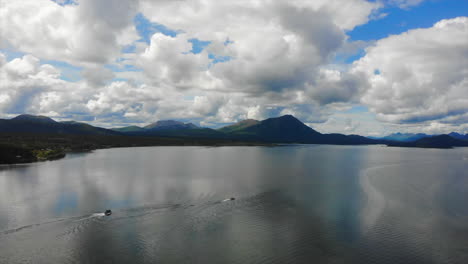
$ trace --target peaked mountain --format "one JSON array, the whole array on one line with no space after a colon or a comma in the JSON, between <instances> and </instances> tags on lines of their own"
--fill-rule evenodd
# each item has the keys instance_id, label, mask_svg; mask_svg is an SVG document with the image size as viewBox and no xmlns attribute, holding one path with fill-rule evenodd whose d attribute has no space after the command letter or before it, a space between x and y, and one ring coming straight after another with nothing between
<instances>
[{"instance_id":1,"label":"peaked mountain","mask_svg":"<svg viewBox=\"0 0 468 264\"><path fill-rule=\"evenodd\" d=\"M457 139L452 137L448 135L438 135L435 136L424 138L411 142L392 142L387 144L388 146L407 147L433 148L446 148L459 147L468 146L468 141Z\"/></svg>"},{"instance_id":2,"label":"peaked mountain","mask_svg":"<svg viewBox=\"0 0 468 264\"><path fill-rule=\"evenodd\" d=\"M11 119L0 119L0 132L5 133L29 133L52 134L70 134L93 135L120 135L120 133L110 130L89 125L89 124L71 121L63 122L57 122L49 117L29 115L24 114Z\"/></svg>"},{"instance_id":3,"label":"peaked mountain","mask_svg":"<svg viewBox=\"0 0 468 264\"><path fill-rule=\"evenodd\" d=\"M251 126L256 125L260 123L260 121L252 119L245 119L247 120L243 120L231 125L226 126L219 129L218 130L225 133L229 133L234 132L239 130L244 129Z\"/></svg>"},{"instance_id":4,"label":"peaked mountain","mask_svg":"<svg viewBox=\"0 0 468 264\"><path fill-rule=\"evenodd\" d=\"M468 134L465 134L465 135L454 132L452 132L448 134L450 136L457 139L464 140L468 140Z\"/></svg>"},{"instance_id":5,"label":"peaked mountain","mask_svg":"<svg viewBox=\"0 0 468 264\"><path fill-rule=\"evenodd\" d=\"M231 126L219 129L221 131L232 131L225 134L235 138L281 143L303 143L326 144L378 144L382 142L355 135L329 134L321 134L303 123L293 116L291 115L285 115L280 117L267 119L254 124L251 120L249 125L242 127L241 125L247 122L235 124L235 128L233 131Z\"/></svg>"},{"instance_id":6,"label":"peaked mountain","mask_svg":"<svg viewBox=\"0 0 468 264\"><path fill-rule=\"evenodd\" d=\"M252 137L261 140L273 142L291 143L292 142L308 142L313 138L320 137L320 133L307 126L291 115L285 115L280 117L266 119L254 125L248 126L242 129L236 130L232 134L243 137Z\"/></svg>"}]
</instances>

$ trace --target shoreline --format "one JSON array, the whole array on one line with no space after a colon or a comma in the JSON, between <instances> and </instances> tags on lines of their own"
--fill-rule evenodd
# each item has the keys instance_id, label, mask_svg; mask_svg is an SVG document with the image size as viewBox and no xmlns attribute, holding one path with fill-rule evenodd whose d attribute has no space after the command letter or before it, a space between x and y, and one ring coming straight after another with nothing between
<instances>
[{"instance_id":1,"label":"shoreline","mask_svg":"<svg viewBox=\"0 0 468 264\"><path fill-rule=\"evenodd\" d=\"M0 133L0 164L24 164L61 159L65 157L67 153L73 153L88 152L99 149L103 149L129 147L173 146L202 146L211 147L234 146L255 146L274 147L291 144L312 145L362 146L365 145L377 145L389 147L420 148L422 146L398 146L386 144L325 144L292 142L286 143L262 142L262 141L231 139L192 138L182 137L147 137L125 136L93 135L48 134L4 134ZM435 149L447 149L447 148L439 146L429 147Z\"/></svg>"},{"instance_id":2,"label":"shoreline","mask_svg":"<svg viewBox=\"0 0 468 264\"><path fill-rule=\"evenodd\" d=\"M70 137L64 136L54 136L40 140L36 137L26 139L21 137L16 138L16 140L8 141L0 139L0 165L28 164L46 161L58 160L64 158L70 153L85 153L100 149L136 147L181 146L179 147L190 146L220 147L227 146L257 146L272 147L278 144L257 142L206 140L208 139L188 140L177 138L113 138L112 142L99 142L102 138L90 137L94 140L85 140L91 138L88 136L74 136ZM130 140L122 143L121 139ZM64 142L64 137L69 140ZM78 143L72 141L78 139ZM59 139L58 143L53 140Z\"/></svg>"}]
</instances>

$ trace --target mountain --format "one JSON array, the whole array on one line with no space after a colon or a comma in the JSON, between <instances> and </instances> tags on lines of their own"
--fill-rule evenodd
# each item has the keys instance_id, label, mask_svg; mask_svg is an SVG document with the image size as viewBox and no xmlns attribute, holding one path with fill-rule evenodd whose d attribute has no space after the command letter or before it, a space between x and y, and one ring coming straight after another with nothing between
<instances>
[{"instance_id":1,"label":"mountain","mask_svg":"<svg viewBox=\"0 0 468 264\"><path fill-rule=\"evenodd\" d=\"M392 142L387 144L388 146L407 147L431 148L444 148L461 147L468 146L468 141L457 139L451 136L447 135L437 135L439 136L434 136L420 139L412 142Z\"/></svg>"},{"instance_id":2,"label":"mountain","mask_svg":"<svg viewBox=\"0 0 468 264\"><path fill-rule=\"evenodd\" d=\"M418 134L410 133L395 133L379 138L375 138L377 139L388 140L392 141L409 142L418 140L424 138L431 137L434 135L429 135L422 133L416 133Z\"/></svg>"},{"instance_id":3,"label":"mountain","mask_svg":"<svg viewBox=\"0 0 468 264\"><path fill-rule=\"evenodd\" d=\"M24 114L11 119L0 119L0 132L5 133L27 133L50 134L68 134L91 135L120 135L120 133L110 130L89 125L89 124L71 121L65 122L57 122L49 117L29 115Z\"/></svg>"},{"instance_id":4,"label":"mountain","mask_svg":"<svg viewBox=\"0 0 468 264\"><path fill-rule=\"evenodd\" d=\"M129 132L138 132L145 131L145 129L141 127L137 126L126 126L128 127L116 128L112 128L111 130L124 133Z\"/></svg>"},{"instance_id":5,"label":"mountain","mask_svg":"<svg viewBox=\"0 0 468 264\"><path fill-rule=\"evenodd\" d=\"M321 134L303 123L293 116L291 115L286 115L274 118L270 118L262 121L255 121L242 122L226 127L219 129L219 131L228 131L226 134L231 137L246 140L246 139L279 143L302 143L325 144L338 144L342 145L353 144L378 144L382 143L381 141L369 139L358 135L326 134Z\"/></svg>"},{"instance_id":6,"label":"mountain","mask_svg":"<svg viewBox=\"0 0 468 264\"><path fill-rule=\"evenodd\" d=\"M213 129L207 128L201 128L191 123L185 123L177 121L171 120L161 120L154 123L148 125L144 127L132 126L120 128L114 128L111 130L117 131L123 133L127 135L136 136L149 136L172 137L182 137L189 138L187 137L198 138L224 138L224 134Z\"/></svg>"},{"instance_id":7,"label":"mountain","mask_svg":"<svg viewBox=\"0 0 468 264\"><path fill-rule=\"evenodd\" d=\"M45 116L37 115L38 116L26 114L21 114L23 115L19 115L11 119L11 121L20 122L30 122L35 123L50 124L57 123L57 122L50 118Z\"/></svg>"},{"instance_id":8,"label":"mountain","mask_svg":"<svg viewBox=\"0 0 468 264\"><path fill-rule=\"evenodd\" d=\"M303 143L308 142L321 134L307 126L291 115L285 115L280 117L267 119L246 127L237 129L227 134L238 138L247 139L259 140L271 142L286 143Z\"/></svg>"},{"instance_id":9,"label":"mountain","mask_svg":"<svg viewBox=\"0 0 468 264\"><path fill-rule=\"evenodd\" d=\"M450 136L457 139L464 140L468 140L468 134L465 134L465 135L454 132L452 132L448 134Z\"/></svg>"},{"instance_id":10,"label":"mountain","mask_svg":"<svg viewBox=\"0 0 468 264\"><path fill-rule=\"evenodd\" d=\"M217 130L226 133L231 133L240 130L244 129L251 126L256 125L260 123L260 121L252 119L245 119L247 120L243 120L231 125L223 127Z\"/></svg>"},{"instance_id":11,"label":"mountain","mask_svg":"<svg viewBox=\"0 0 468 264\"><path fill-rule=\"evenodd\" d=\"M191 123L185 123L177 121L171 120L161 120L144 127L145 130L149 130L153 131L160 130L175 130L194 129L199 128L195 125Z\"/></svg>"},{"instance_id":12,"label":"mountain","mask_svg":"<svg viewBox=\"0 0 468 264\"><path fill-rule=\"evenodd\" d=\"M335 133L331 134L322 134L317 141L311 143L319 144L323 144L346 145L358 145L379 144L384 144L387 142L386 140L372 139L363 136L357 135L346 135Z\"/></svg>"},{"instance_id":13,"label":"mountain","mask_svg":"<svg viewBox=\"0 0 468 264\"><path fill-rule=\"evenodd\" d=\"M99 135L121 135L121 133L107 129L90 125L86 123L73 121L63 121L65 122L60 122L60 124L64 125L64 131L65 133L74 134L80 134Z\"/></svg>"},{"instance_id":14,"label":"mountain","mask_svg":"<svg viewBox=\"0 0 468 264\"><path fill-rule=\"evenodd\" d=\"M198 127L194 128L183 128L152 130L148 130L141 132L133 133L133 135L144 136L149 136L172 137L194 138L205 139L227 139L226 134L210 128L203 128Z\"/></svg>"},{"instance_id":15,"label":"mountain","mask_svg":"<svg viewBox=\"0 0 468 264\"><path fill-rule=\"evenodd\" d=\"M97 127L84 123L72 121L58 122L48 117L29 115L20 115L11 119L0 119L0 132L4 135L26 134L33 135L37 134L50 135L55 134L62 135L66 134L79 135L102 136L106 138L110 135L119 135L125 138L141 139L154 137L165 138L169 140L178 140L182 146L186 142L200 142L204 140L231 142L250 142L281 143L328 144L348 145L371 144L386 144L390 146L449 148L459 146L468 146L468 140L463 139L468 135L462 135L454 132L447 135L432 136L424 134L410 134L396 133L380 139L372 139L357 135L329 134L322 134L309 127L290 114L260 121L249 119L216 130L198 127L190 123L186 123L170 120L162 120L144 127L134 126L115 128L111 130ZM415 138L416 140L408 141Z\"/></svg>"}]
</instances>

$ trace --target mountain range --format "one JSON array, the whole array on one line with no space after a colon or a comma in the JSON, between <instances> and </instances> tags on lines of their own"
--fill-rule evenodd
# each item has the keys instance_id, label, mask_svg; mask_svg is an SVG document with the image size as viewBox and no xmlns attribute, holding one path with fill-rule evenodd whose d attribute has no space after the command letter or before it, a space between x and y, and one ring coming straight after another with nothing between
<instances>
[{"instance_id":1,"label":"mountain range","mask_svg":"<svg viewBox=\"0 0 468 264\"><path fill-rule=\"evenodd\" d=\"M379 140L375 140L356 135L349 136L340 134L321 134L303 123L291 115L285 115L280 117L271 118L261 121L249 119L241 121L232 125L226 126L219 129L201 128L189 123L185 124L180 122L167 120L154 123L145 127L134 127L114 128L113 130L127 135L136 136L154 136L177 137L224 139L232 139L242 141L253 141L275 143L303 143L326 144L379 144L383 142Z\"/></svg>"},{"instance_id":2,"label":"mountain range","mask_svg":"<svg viewBox=\"0 0 468 264\"><path fill-rule=\"evenodd\" d=\"M465 135L454 132L450 132L452 133L447 134L453 138L464 140L468 140L468 134L465 134Z\"/></svg>"},{"instance_id":3,"label":"mountain range","mask_svg":"<svg viewBox=\"0 0 468 264\"><path fill-rule=\"evenodd\" d=\"M420 139L435 136L433 135L429 135L422 133L401 133L397 132L399 133L395 133L382 137L371 137L374 139L388 140L393 141L408 142L415 141Z\"/></svg>"},{"instance_id":4,"label":"mountain range","mask_svg":"<svg viewBox=\"0 0 468 264\"><path fill-rule=\"evenodd\" d=\"M171 130L184 130L195 129L199 128L199 127L191 123L185 123L177 121L171 120L161 120L154 123L152 123L144 127L135 126L131 126L119 128L112 128L112 130L125 133L132 132L156 131Z\"/></svg>"},{"instance_id":5,"label":"mountain range","mask_svg":"<svg viewBox=\"0 0 468 264\"><path fill-rule=\"evenodd\" d=\"M84 123L72 121L58 122L48 117L23 114L11 119L0 119L0 133L30 133L53 134L63 134L86 135L121 135L118 132L111 130L94 126Z\"/></svg>"},{"instance_id":6,"label":"mountain range","mask_svg":"<svg viewBox=\"0 0 468 264\"><path fill-rule=\"evenodd\" d=\"M437 136L426 137L415 141L409 142L404 142L392 141L387 144L388 146L401 147L408 147L429 148L451 148L457 146L459 147L468 146L468 140L463 140L455 138L449 135L435 135Z\"/></svg>"},{"instance_id":7,"label":"mountain range","mask_svg":"<svg viewBox=\"0 0 468 264\"><path fill-rule=\"evenodd\" d=\"M323 134L306 125L292 115L285 115L260 121L251 119L244 120L234 124L217 129L199 127L191 123L187 123L171 120L161 120L143 127L136 126L108 129L92 126L85 123L70 121L58 122L48 117L23 114L11 119L0 119L0 133L52 134L91 135L107 136L105 135L140 137L162 137L196 139L229 140L248 142L287 143L356 145L367 144L386 144L390 146L413 147L443 147L468 146L468 135L463 135L456 133L451 133L447 135L436 136L423 134L409 134L397 133L380 138L369 138L357 135L329 134Z\"/></svg>"}]
</instances>

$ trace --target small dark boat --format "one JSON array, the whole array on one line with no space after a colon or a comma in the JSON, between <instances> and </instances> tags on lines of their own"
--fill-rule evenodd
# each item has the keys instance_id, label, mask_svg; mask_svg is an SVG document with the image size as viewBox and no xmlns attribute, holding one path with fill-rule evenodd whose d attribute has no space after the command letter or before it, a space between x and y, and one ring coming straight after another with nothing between
<instances>
[{"instance_id":1,"label":"small dark boat","mask_svg":"<svg viewBox=\"0 0 468 264\"><path fill-rule=\"evenodd\" d=\"M103 213L107 216L110 216L112 213L113 212L109 209L108 209Z\"/></svg>"},{"instance_id":2,"label":"small dark boat","mask_svg":"<svg viewBox=\"0 0 468 264\"><path fill-rule=\"evenodd\" d=\"M230 200L235 200L235 198L233 197L231 197Z\"/></svg>"}]
</instances>

